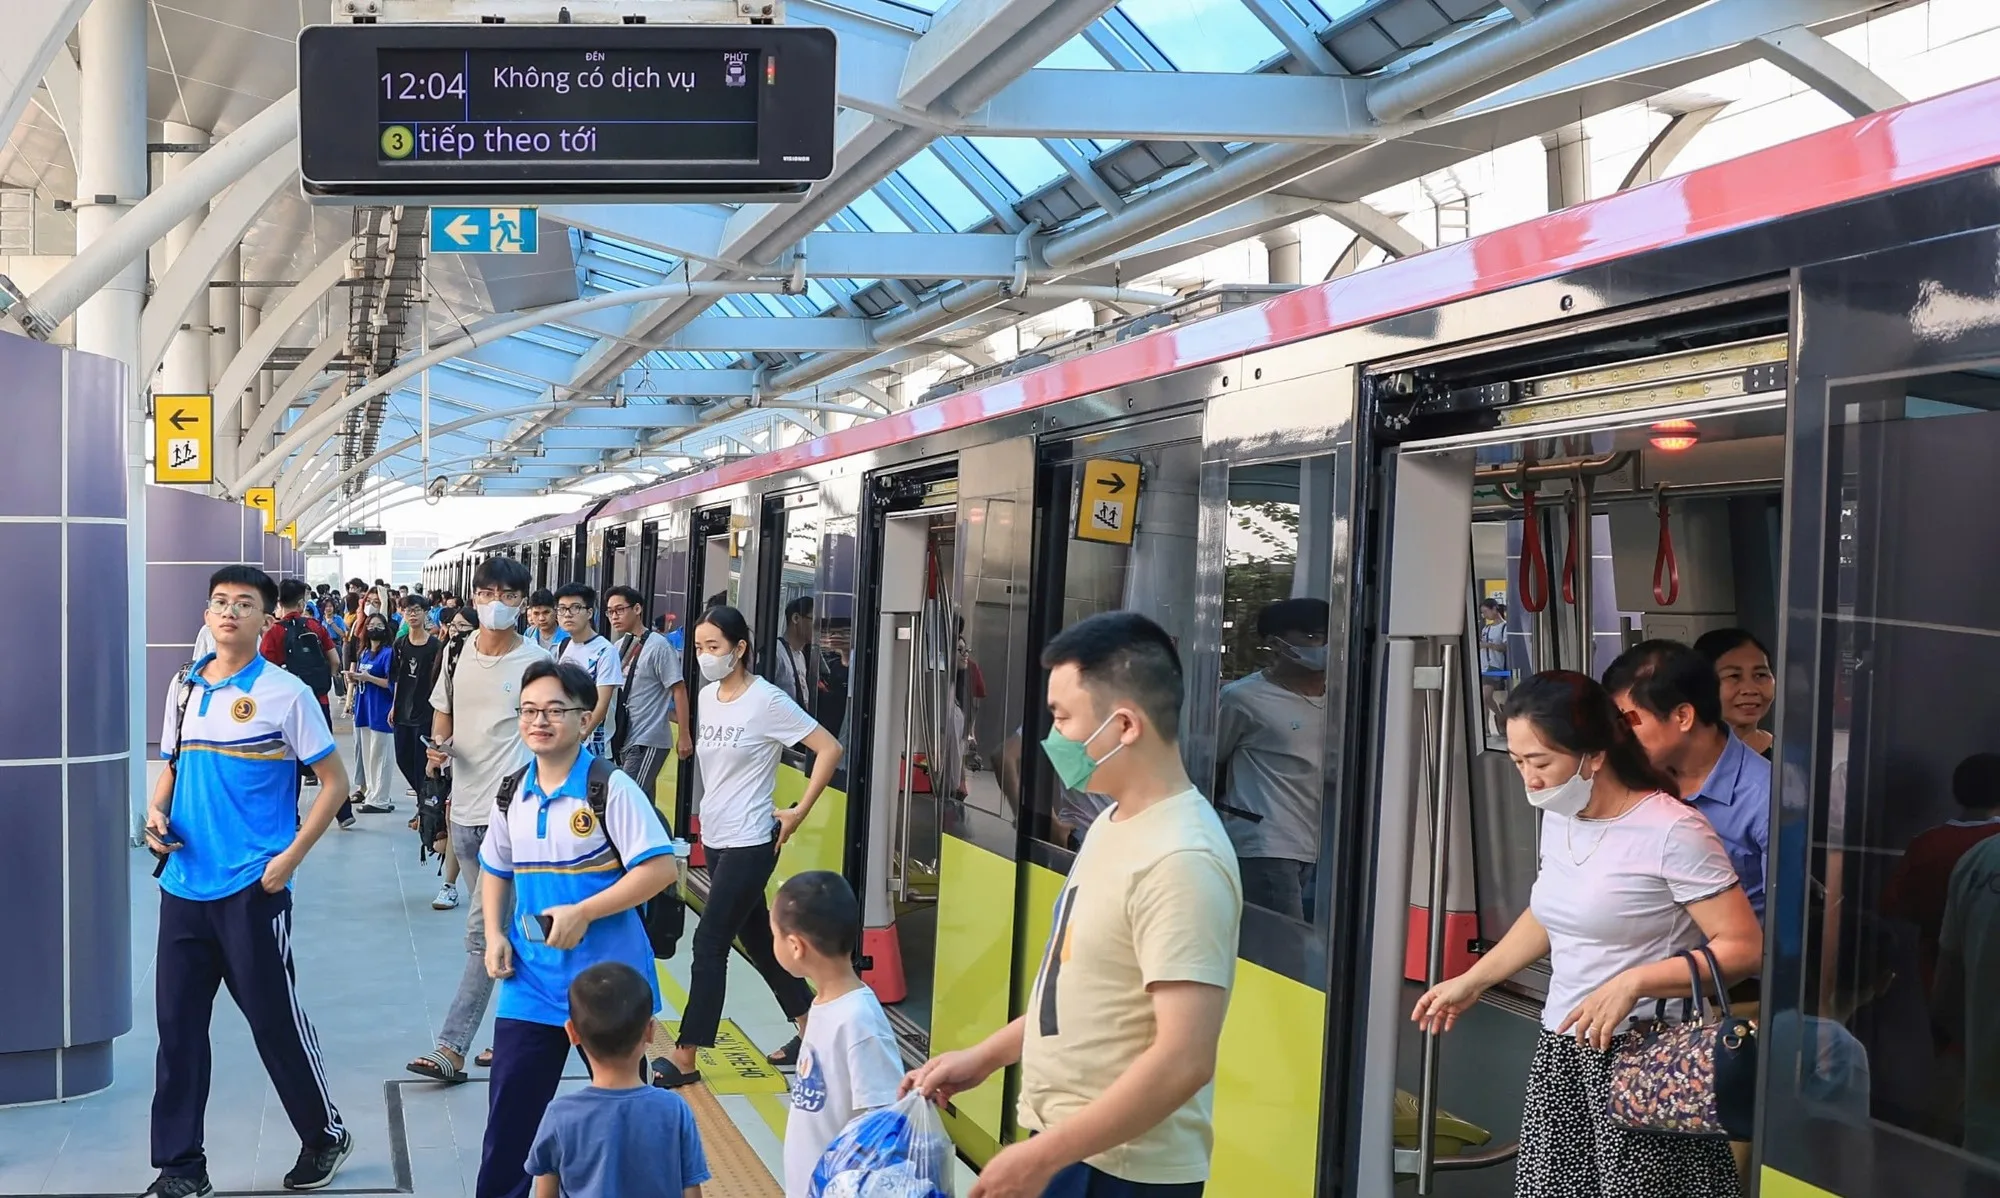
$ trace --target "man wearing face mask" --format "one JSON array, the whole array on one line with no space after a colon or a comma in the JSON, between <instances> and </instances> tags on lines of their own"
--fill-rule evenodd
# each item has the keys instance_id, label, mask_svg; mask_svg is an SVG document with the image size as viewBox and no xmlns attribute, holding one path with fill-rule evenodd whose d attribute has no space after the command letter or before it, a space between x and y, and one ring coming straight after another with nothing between
<instances>
[{"instance_id":1,"label":"man wearing face mask","mask_svg":"<svg viewBox=\"0 0 2000 1198\"><path fill-rule=\"evenodd\" d=\"M1224 686L1220 696L1217 752L1219 811L1237 852L1245 902L1297 919L1310 919L1323 790L1322 766L1329 604L1317 598L1292 598L1269 604L1258 614L1257 631L1269 649L1266 668Z\"/></svg>"},{"instance_id":2,"label":"man wearing face mask","mask_svg":"<svg viewBox=\"0 0 2000 1198\"><path fill-rule=\"evenodd\" d=\"M500 782L529 761L530 755L519 730L518 713L522 676L531 663L550 660L548 653L523 638L516 629L531 581L526 565L510 557L493 557L480 565L474 579L472 599L480 628L453 657L432 691L433 720L426 765L434 772L449 766L452 776L449 835L454 857L468 874L466 959L457 991L433 1050L407 1064L410 1073L453 1084L467 1080L464 1066L471 1041L483 1018L495 984L486 969L485 917L477 864Z\"/></svg>"},{"instance_id":3,"label":"man wearing face mask","mask_svg":"<svg viewBox=\"0 0 2000 1198\"><path fill-rule=\"evenodd\" d=\"M1212 1146L1212 1085L1218 1041L1233 982L1242 899L1236 858L1213 807L1187 777L1176 738L1184 682L1178 656L1165 630L1136 612L1107 612L1087 618L1059 635L1043 653L1053 728L1042 747L1065 787L1102 793L1113 801L1083 841L1055 910L1054 926L1023 1016L970 1049L940 1055L907 1076L905 1085L942 1104L1011 1064L1020 1063L1019 1119L1037 1135L1003 1148L983 1169L968 1198L1197 1198L1208 1176Z\"/></svg>"}]
</instances>

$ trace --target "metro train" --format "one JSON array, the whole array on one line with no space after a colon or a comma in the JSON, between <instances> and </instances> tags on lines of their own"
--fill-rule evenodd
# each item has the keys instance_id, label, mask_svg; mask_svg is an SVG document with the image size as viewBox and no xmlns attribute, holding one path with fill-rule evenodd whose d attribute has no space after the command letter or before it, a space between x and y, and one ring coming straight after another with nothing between
<instances>
[{"instance_id":1,"label":"metro train","mask_svg":"<svg viewBox=\"0 0 2000 1198\"><path fill-rule=\"evenodd\" d=\"M1020 1012L1090 800L1064 791L1033 746L1047 730L1037 649L1061 626L1105 608L1145 611L1178 638L1190 679L1181 737L1192 777L1214 781L1226 818L1232 773L1217 757L1219 690L1267 664L1255 616L1274 599L1317 596L1330 605L1319 822L1295 847L1312 880L1297 912L1247 907L1215 1101L1214 1195L1505 1195L1547 968L1529 968L1432 1043L1407 1018L1425 983L1464 969L1525 907L1537 864L1537 825L1493 719L1505 686L1540 668L1600 669L1633 639L1744 626L1772 647L1778 688L1755 1176L1764 1195L2000 1194L1990 1141L2000 1031L1974 1014L1962 1058L1940 1048L1930 1029L1939 1004L1991 1011L1978 911L1966 914L1964 993L1938 993L1936 920L1897 918L1883 900L1912 835L1953 819L1952 767L2000 738L1986 691L2000 661L2000 495L2000 84L1984 84L1200 321L1171 324L810 442L635 490L437 555L424 581L465 593L478 561L500 553L529 560L538 580L637 585L669 628L724 600L748 613L767 661L791 599L814 598L817 715L847 746L842 777L783 855L780 873L837 868L866 896L866 964L911 1058L969 1045ZM1020 1135L1009 1075L956 1100L947 1122L975 1165ZM1867 1054L1857 1093L1835 1103L1815 1084L1812 1029L1838 1024ZM658 797L677 828L698 826L698 788L671 760ZM1507 604L1505 636L1482 638L1478 608L1490 596Z\"/></svg>"}]
</instances>

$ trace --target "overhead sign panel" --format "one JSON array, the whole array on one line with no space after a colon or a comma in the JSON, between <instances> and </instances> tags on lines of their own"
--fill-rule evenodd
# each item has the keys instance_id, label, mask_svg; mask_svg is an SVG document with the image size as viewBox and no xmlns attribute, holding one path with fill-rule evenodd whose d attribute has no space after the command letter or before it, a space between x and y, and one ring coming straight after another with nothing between
<instances>
[{"instance_id":1,"label":"overhead sign panel","mask_svg":"<svg viewBox=\"0 0 2000 1198\"><path fill-rule=\"evenodd\" d=\"M1083 465L1077 510L1075 535L1077 539L1130 546L1134 539L1136 509L1141 488L1142 468L1138 463L1112 459L1088 459Z\"/></svg>"},{"instance_id":2,"label":"overhead sign panel","mask_svg":"<svg viewBox=\"0 0 2000 1198\"><path fill-rule=\"evenodd\" d=\"M310 26L299 35L300 170L307 195L335 202L385 198L519 201L523 196L593 196L633 198L784 198L829 175L833 166L835 39L830 30L812 26L508 24L373 24Z\"/></svg>"},{"instance_id":3,"label":"overhead sign panel","mask_svg":"<svg viewBox=\"0 0 2000 1198\"><path fill-rule=\"evenodd\" d=\"M533 207L434 207L429 208L429 247L432 253L442 252L474 254L536 254L538 249L538 213Z\"/></svg>"},{"instance_id":4,"label":"overhead sign panel","mask_svg":"<svg viewBox=\"0 0 2000 1198\"><path fill-rule=\"evenodd\" d=\"M213 396L204 395L155 395L154 400L154 451L155 481L160 484L210 484L214 482Z\"/></svg>"},{"instance_id":5,"label":"overhead sign panel","mask_svg":"<svg viewBox=\"0 0 2000 1198\"><path fill-rule=\"evenodd\" d=\"M244 502L246 506L260 510L263 514L263 531L269 533L276 532L275 487L249 487L244 493Z\"/></svg>"}]
</instances>

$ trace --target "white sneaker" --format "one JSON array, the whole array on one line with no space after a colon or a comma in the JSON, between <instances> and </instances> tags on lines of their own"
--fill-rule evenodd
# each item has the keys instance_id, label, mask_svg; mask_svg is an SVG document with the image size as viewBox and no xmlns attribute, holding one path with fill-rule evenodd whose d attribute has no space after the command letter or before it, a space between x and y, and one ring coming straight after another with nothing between
<instances>
[{"instance_id":1,"label":"white sneaker","mask_svg":"<svg viewBox=\"0 0 2000 1198\"><path fill-rule=\"evenodd\" d=\"M459 902L458 888L452 883L444 883L431 903L432 908L436 910L450 910L456 908Z\"/></svg>"}]
</instances>

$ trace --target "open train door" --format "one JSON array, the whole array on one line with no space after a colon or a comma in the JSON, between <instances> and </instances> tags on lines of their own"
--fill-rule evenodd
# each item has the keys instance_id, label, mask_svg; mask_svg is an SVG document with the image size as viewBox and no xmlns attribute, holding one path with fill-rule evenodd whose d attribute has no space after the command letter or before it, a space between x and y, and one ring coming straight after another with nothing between
<instances>
[{"instance_id":1,"label":"open train door","mask_svg":"<svg viewBox=\"0 0 2000 1198\"><path fill-rule=\"evenodd\" d=\"M1764 1198L1938 1194L1990 1197L2000 1191L2000 939L2000 848L1966 804L1992 775L1996 742L1992 681L2000 672L2000 470L2000 232L1988 228L1800 270L1789 457L1772 849L1768 877L1759 1157Z\"/></svg>"}]
</instances>

